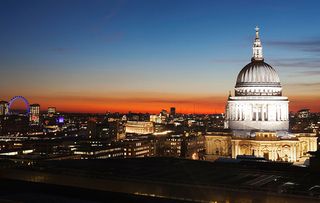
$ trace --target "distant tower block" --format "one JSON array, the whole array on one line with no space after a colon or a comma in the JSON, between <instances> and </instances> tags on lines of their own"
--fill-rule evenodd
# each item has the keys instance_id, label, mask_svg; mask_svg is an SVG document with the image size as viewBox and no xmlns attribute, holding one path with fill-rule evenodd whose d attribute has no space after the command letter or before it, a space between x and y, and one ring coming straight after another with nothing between
<instances>
[{"instance_id":1,"label":"distant tower block","mask_svg":"<svg viewBox=\"0 0 320 203\"><path fill-rule=\"evenodd\" d=\"M56 114L56 107L48 107L48 113L47 111L49 117L50 115L51 117Z\"/></svg>"},{"instance_id":2,"label":"distant tower block","mask_svg":"<svg viewBox=\"0 0 320 203\"><path fill-rule=\"evenodd\" d=\"M4 116L4 115L8 114L9 110L9 103L6 101L0 101L0 116Z\"/></svg>"},{"instance_id":3,"label":"distant tower block","mask_svg":"<svg viewBox=\"0 0 320 203\"><path fill-rule=\"evenodd\" d=\"M31 125L38 125L40 122L40 105L38 104L32 104L30 105L30 109L29 120Z\"/></svg>"},{"instance_id":4,"label":"distant tower block","mask_svg":"<svg viewBox=\"0 0 320 203\"><path fill-rule=\"evenodd\" d=\"M176 108L175 107L171 107L170 110L170 115L175 116L176 112Z\"/></svg>"}]
</instances>

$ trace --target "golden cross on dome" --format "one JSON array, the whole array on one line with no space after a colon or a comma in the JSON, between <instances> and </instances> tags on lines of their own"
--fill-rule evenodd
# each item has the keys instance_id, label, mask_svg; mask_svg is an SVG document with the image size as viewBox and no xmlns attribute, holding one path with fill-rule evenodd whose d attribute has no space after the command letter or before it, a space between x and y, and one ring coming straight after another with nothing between
<instances>
[{"instance_id":1,"label":"golden cross on dome","mask_svg":"<svg viewBox=\"0 0 320 203\"><path fill-rule=\"evenodd\" d=\"M255 29L256 33L256 38L259 38L259 27L257 25Z\"/></svg>"}]
</instances>

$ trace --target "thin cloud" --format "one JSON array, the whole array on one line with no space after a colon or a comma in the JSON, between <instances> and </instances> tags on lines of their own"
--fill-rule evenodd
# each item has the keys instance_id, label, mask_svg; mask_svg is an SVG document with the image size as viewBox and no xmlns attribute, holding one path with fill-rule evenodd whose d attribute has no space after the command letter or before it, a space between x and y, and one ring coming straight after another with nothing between
<instances>
[{"instance_id":1,"label":"thin cloud","mask_svg":"<svg viewBox=\"0 0 320 203\"><path fill-rule=\"evenodd\" d=\"M285 86L289 86L298 87L296 86L303 87L320 87L320 82L315 82L317 83L290 83L285 85Z\"/></svg>"},{"instance_id":2,"label":"thin cloud","mask_svg":"<svg viewBox=\"0 0 320 203\"><path fill-rule=\"evenodd\" d=\"M320 53L320 39L316 38L314 39L312 39L300 41L291 41L287 40L281 41L267 41L266 43L271 46L275 46L284 48L289 49L294 49L306 52L319 53Z\"/></svg>"},{"instance_id":3,"label":"thin cloud","mask_svg":"<svg viewBox=\"0 0 320 203\"><path fill-rule=\"evenodd\" d=\"M272 64L273 65L281 67L288 67L293 68L291 67L298 68L319 68L320 70L320 58L283 58L281 59L275 59L271 60Z\"/></svg>"},{"instance_id":4,"label":"thin cloud","mask_svg":"<svg viewBox=\"0 0 320 203\"><path fill-rule=\"evenodd\" d=\"M300 75L309 76L320 76L320 70L316 70L314 71L302 71L299 73Z\"/></svg>"}]
</instances>

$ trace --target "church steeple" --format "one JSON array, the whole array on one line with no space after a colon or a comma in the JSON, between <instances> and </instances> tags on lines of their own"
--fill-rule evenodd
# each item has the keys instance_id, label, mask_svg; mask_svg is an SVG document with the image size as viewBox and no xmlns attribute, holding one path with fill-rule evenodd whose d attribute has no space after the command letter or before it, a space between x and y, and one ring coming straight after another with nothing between
<instances>
[{"instance_id":1,"label":"church steeple","mask_svg":"<svg viewBox=\"0 0 320 203\"><path fill-rule=\"evenodd\" d=\"M259 36L259 30L258 26L256 26L255 31L256 31L256 35L253 46L253 52L252 61L262 61L264 60L263 55L261 42Z\"/></svg>"}]
</instances>

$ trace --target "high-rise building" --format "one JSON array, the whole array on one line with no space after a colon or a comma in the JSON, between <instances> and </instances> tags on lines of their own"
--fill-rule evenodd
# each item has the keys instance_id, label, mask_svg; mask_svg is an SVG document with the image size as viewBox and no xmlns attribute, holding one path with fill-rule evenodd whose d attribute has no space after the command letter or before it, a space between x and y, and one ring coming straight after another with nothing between
<instances>
[{"instance_id":1,"label":"high-rise building","mask_svg":"<svg viewBox=\"0 0 320 203\"><path fill-rule=\"evenodd\" d=\"M171 107L170 110L170 114L171 116L175 116L176 112L176 108L175 107Z\"/></svg>"},{"instance_id":2,"label":"high-rise building","mask_svg":"<svg viewBox=\"0 0 320 203\"><path fill-rule=\"evenodd\" d=\"M169 114L168 114L167 110L163 109L162 109L160 113L162 117L163 116L168 117Z\"/></svg>"},{"instance_id":3,"label":"high-rise building","mask_svg":"<svg viewBox=\"0 0 320 203\"><path fill-rule=\"evenodd\" d=\"M150 115L150 117L149 121L151 122L158 123L162 123L162 120L160 115Z\"/></svg>"},{"instance_id":4,"label":"high-rise building","mask_svg":"<svg viewBox=\"0 0 320 203\"><path fill-rule=\"evenodd\" d=\"M40 121L40 105L38 104L31 104L30 107L30 111L29 118L30 124L38 125Z\"/></svg>"},{"instance_id":5,"label":"high-rise building","mask_svg":"<svg viewBox=\"0 0 320 203\"><path fill-rule=\"evenodd\" d=\"M48 116L52 117L52 116L56 114L56 107L48 107Z\"/></svg>"},{"instance_id":6,"label":"high-rise building","mask_svg":"<svg viewBox=\"0 0 320 203\"><path fill-rule=\"evenodd\" d=\"M162 121L160 122L165 123L166 122L169 116L169 114L167 110L163 109L162 109L160 113L160 116Z\"/></svg>"},{"instance_id":7,"label":"high-rise building","mask_svg":"<svg viewBox=\"0 0 320 203\"><path fill-rule=\"evenodd\" d=\"M298 118L306 118L310 117L310 109L303 109L299 110L297 114L298 114Z\"/></svg>"},{"instance_id":8,"label":"high-rise building","mask_svg":"<svg viewBox=\"0 0 320 203\"><path fill-rule=\"evenodd\" d=\"M6 101L0 101L0 116L4 116L4 115L8 114L9 109L8 104L8 102Z\"/></svg>"}]
</instances>

